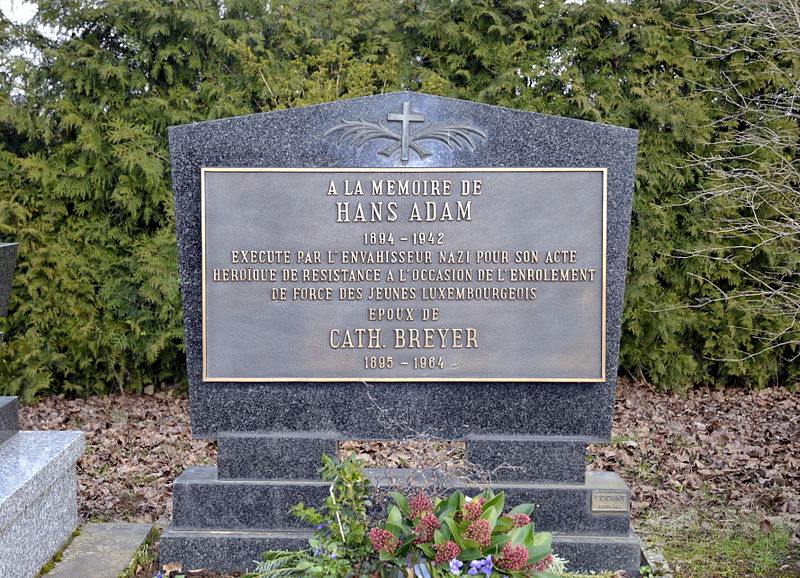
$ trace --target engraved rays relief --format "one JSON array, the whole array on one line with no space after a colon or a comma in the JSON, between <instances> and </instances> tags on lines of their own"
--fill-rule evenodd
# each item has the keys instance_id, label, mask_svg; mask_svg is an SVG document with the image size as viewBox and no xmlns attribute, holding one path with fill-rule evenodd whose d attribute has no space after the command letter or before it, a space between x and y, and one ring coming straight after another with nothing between
<instances>
[{"instance_id":1,"label":"engraved rays relief","mask_svg":"<svg viewBox=\"0 0 800 578\"><path fill-rule=\"evenodd\" d=\"M476 145L476 138L486 139L486 133L467 124L450 121L439 123L431 123L412 132L411 127L412 123L425 123L425 115L411 110L410 102L404 101L402 113L387 113L387 122L401 122L401 130L399 134L380 123L367 122L362 119L353 121L343 120L324 134L325 138L340 131L338 144L348 143L360 149L366 142L376 139L385 139L393 141L377 153L389 158L399 150L403 162L409 161L412 149L422 160L434 154L423 147L419 141L434 140L443 143L452 150L468 147L473 150Z\"/></svg>"}]
</instances>

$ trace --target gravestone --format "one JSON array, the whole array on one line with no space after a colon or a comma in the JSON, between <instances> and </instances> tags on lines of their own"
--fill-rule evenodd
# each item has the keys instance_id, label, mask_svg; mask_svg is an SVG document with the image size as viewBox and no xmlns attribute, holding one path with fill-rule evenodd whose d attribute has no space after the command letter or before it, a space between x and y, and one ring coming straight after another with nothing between
<instances>
[{"instance_id":1,"label":"gravestone","mask_svg":"<svg viewBox=\"0 0 800 578\"><path fill-rule=\"evenodd\" d=\"M75 463L83 451L83 432L19 431L18 399L11 396L0 396L0 575L4 578L29 578L37 575L42 568L70 537L78 523ZM17 250L17 244L0 243L0 318L6 315Z\"/></svg>"},{"instance_id":2,"label":"gravestone","mask_svg":"<svg viewBox=\"0 0 800 578\"><path fill-rule=\"evenodd\" d=\"M12 277L16 261L17 245L10 243L0 243L0 318L6 317L8 309L8 304L10 297ZM8 396L0 396L0 445L19 430L18 415L18 404L16 398ZM2 348L4 334L0 330L0 348Z\"/></svg>"},{"instance_id":3,"label":"gravestone","mask_svg":"<svg viewBox=\"0 0 800 578\"><path fill-rule=\"evenodd\" d=\"M624 569L638 576L639 545L629 526L629 489L615 473L585 471L585 444L610 439L637 139L635 130L408 92L401 92L171 128L170 137L193 434L219 440L218 467L189 467L174 483L174 519L161 538L161 561L220 571L251 568L263 550L304 547L309 533L286 512L294 503L321 504L329 488L315 473L321 453L334 454L338 441L402 439L419 432L465 441L468 461L494 474L488 487L506 493L511 503L532 502L537 530L554 532L554 551L570 560L572 570ZM473 495L478 488L454 479L451 485Z\"/></svg>"}]
</instances>

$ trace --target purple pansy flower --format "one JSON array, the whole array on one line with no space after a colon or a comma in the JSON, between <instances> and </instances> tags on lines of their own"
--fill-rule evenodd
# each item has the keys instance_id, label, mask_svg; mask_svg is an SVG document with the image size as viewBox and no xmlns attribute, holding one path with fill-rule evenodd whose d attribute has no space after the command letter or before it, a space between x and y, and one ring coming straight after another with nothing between
<instances>
[{"instance_id":1,"label":"purple pansy flower","mask_svg":"<svg viewBox=\"0 0 800 578\"><path fill-rule=\"evenodd\" d=\"M493 565L490 554L485 559L481 560L473 560L470 564L470 568L467 573L470 575L479 575L477 574L482 573L487 576L491 576L493 569Z\"/></svg>"}]
</instances>

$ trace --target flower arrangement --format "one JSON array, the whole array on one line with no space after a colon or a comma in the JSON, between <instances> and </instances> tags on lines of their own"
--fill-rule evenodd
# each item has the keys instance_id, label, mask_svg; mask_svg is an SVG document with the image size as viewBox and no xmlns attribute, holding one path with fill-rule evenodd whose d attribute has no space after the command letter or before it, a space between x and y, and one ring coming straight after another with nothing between
<instances>
[{"instance_id":1,"label":"flower arrangement","mask_svg":"<svg viewBox=\"0 0 800 578\"><path fill-rule=\"evenodd\" d=\"M389 493L395 502L383 523L370 528L368 516L371 495L368 481L352 457L337 462L323 455L322 477L332 481L329 497L319 509L298 504L290 510L316 529L307 549L298 551L273 551L264 553L263 561L253 573L247 574L242 578L259 578L300 576L346 578L448 578L467 575L524 578L542 578L564 571L564 561L552 555L550 533L535 533L530 516L534 506L525 503L504 514L505 496L487 490L470 499L457 490L445 499L419 494L409 499L396 492Z\"/></svg>"},{"instance_id":2,"label":"flower arrangement","mask_svg":"<svg viewBox=\"0 0 800 578\"><path fill-rule=\"evenodd\" d=\"M458 491L453 492L447 499L431 498L424 494L419 494L410 499L396 492L390 493L396 504L390 508L384 527L373 527L368 534L373 548L383 562L398 569L411 568L416 576L426 578L471 575L526 577L543 576L547 570L564 570L552 554L551 543L552 536L548 533L535 533L530 516L534 506L524 503L504 514L505 497L503 493L495 494L489 489L471 499Z\"/></svg>"}]
</instances>

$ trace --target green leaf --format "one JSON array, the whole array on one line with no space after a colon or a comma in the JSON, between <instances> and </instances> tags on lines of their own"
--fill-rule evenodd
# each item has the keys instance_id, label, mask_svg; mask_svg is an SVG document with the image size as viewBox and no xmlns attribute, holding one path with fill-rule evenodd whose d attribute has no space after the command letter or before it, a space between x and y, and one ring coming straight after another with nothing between
<instances>
[{"instance_id":1,"label":"green leaf","mask_svg":"<svg viewBox=\"0 0 800 578\"><path fill-rule=\"evenodd\" d=\"M400 538L407 532L407 528L403 525L394 524L387 521L386 526L385 524L385 529L394 535L395 537Z\"/></svg>"},{"instance_id":2,"label":"green leaf","mask_svg":"<svg viewBox=\"0 0 800 578\"><path fill-rule=\"evenodd\" d=\"M462 537L463 549L473 550L475 549L480 550L482 547L478 542L469 538Z\"/></svg>"},{"instance_id":3,"label":"green leaf","mask_svg":"<svg viewBox=\"0 0 800 578\"><path fill-rule=\"evenodd\" d=\"M390 491L389 494L393 499L404 516L409 517L410 515L407 498L404 495L394 491Z\"/></svg>"},{"instance_id":4,"label":"green leaf","mask_svg":"<svg viewBox=\"0 0 800 578\"><path fill-rule=\"evenodd\" d=\"M455 511L459 510L464 503L464 496L460 491L456 490L449 497L446 502L446 509L448 510Z\"/></svg>"},{"instance_id":5,"label":"green leaf","mask_svg":"<svg viewBox=\"0 0 800 578\"><path fill-rule=\"evenodd\" d=\"M494 523L499 515L503 512L505 505L505 496L504 492L501 492L496 495L490 498L483 504L484 519L490 519L494 525ZM494 514L493 519L487 518L485 515L488 510L493 508L496 513Z\"/></svg>"},{"instance_id":6,"label":"green leaf","mask_svg":"<svg viewBox=\"0 0 800 578\"><path fill-rule=\"evenodd\" d=\"M481 518L486 520L490 522L490 523L493 528L495 524L501 512L501 511L494 507L490 507L488 508L484 508Z\"/></svg>"},{"instance_id":7,"label":"green leaf","mask_svg":"<svg viewBox=\"0 0 800 578\"><path fill-rule=\"evenodd\" d=\"M497 549L495 551L500 551L504 545L512 541L510 537L506 534L497 534L492 536L492 539L489 548Z\"/></svg>"},{"instance_id":8,"label":"green leaf","mask_svg":"<svg viewBox=\"0 0 800 578\"><path fill-rule=\"evenodd\" d=\"M484 556L480 548L462 548L462 551L458 558L463 561L469 561L483 558Z\"/></svg>"},{"instance_id":9,"label":"green leaf","mask_svg":"<svg viewBox=\"0 0 800 578\"><path fill-rule=\"evenodd\" d=\"M435 559L436 555L435 549L426 544L417 544L417 548L424 553L427 558L431 560Z\"/></svg>"},{"instance_id":10,"label":"green leaf","mask_svg":"<svg viewBox=\"0 0 800 578\"><path fill-rule=\"evenodd\" d=\"M451 517L447 517L442 520L449 529L451 536L453 540L462 550L466 549L465 539L463 537L458 525Z\"/></svg>"},{"instance_id":11,"label":"green leaf","mask_svg":"<svg viewBox=\"0 0 800 578\"><path fill-rule=\"evenodd\" d=\"M517 506L508 512L509 515L524 514L530 516L534 509L534 505L529 503L525 503Z\"/></svg>"},{"instance_id":12,"label":"green leaf","mask_svg":"<svg viewBox=\"0 0 800 578\"><path fill-rule=\"evenodd\" d=\"M390 524L398 526L402 526L402 521L403 517L400 510L397 506L392 506L389 511L387 518L387 524Z\"/></svg>"},{"instance_id":13,"label":"green leaf","mask_svg":"<svg viewBox=\"0 0 800 578\"><path fill-rule=\"evenodd\" d=\"M550 547L552 540L552 534L548 532L540 532L535 534L533 544L537 546L545 546Z\"/></svg>"},{"instance_id":14,"label":"green leaf","mask_svg":"<svg viewBox=\"0 0 800 578\"><path fill-rule=\"evenodd\" d=\"M514 527L515 523L513 519L501 516L501 517L497 519L493 532L500 534L505 534L509 532Z\"/></svg>"}]
</instances>

